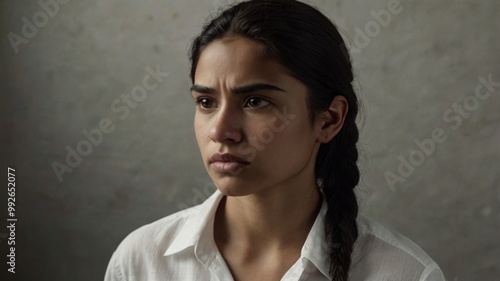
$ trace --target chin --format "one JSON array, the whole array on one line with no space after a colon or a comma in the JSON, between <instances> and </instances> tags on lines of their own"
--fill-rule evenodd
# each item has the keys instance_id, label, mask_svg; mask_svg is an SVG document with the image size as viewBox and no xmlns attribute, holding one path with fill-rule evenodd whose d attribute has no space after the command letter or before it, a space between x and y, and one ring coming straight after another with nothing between
<instances>
[{"instance_id":1,"label":"chin","mask_svg":"<svg viewBox=\"0 0 500 281\"><path fill-rule=\"evenodd\" d=\"M249 187L244 184L239 184L233 181L229 180L230 182L226 181L228 180L222 179L224 180L214 181L214 182L219 191L223 194L227 196L239 197L240 196L246 196L256 192L257 191Z\"/></svg>"}]
</instances>

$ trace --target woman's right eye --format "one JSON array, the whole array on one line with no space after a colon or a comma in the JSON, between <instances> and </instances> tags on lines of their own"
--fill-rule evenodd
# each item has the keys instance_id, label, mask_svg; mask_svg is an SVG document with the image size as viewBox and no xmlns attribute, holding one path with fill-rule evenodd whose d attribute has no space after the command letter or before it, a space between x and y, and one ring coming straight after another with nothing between
<instances>
[{"instance_id":1,"label":"woman's right eye","mask_svg":"<svg viewBox=\"0 0 500 281\"><path fill-rule=\"evenodd\" d=\"M201 108L206 109L212 108L214 105L214 101L208 98L201 97L196 100L196 104L200 106Z\"/></svg>"}]
</instances>

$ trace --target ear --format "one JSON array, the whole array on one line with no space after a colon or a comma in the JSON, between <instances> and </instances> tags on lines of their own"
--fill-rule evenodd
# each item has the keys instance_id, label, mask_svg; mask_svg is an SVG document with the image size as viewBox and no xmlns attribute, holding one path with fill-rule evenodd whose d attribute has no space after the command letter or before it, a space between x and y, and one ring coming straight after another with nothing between
<instances>
[{"instance_id":1,"label":"ear","mask_svg":"<svg viewBox=\"0 0 500 281\"><path fill-rule=\"evenodd\" d=\"M343 125L346 115L348 111L348 103L345 97L341 95L337 95L333 100L330 105L328 109L318 114L316 121L316 125L318 129L317 141L321 143L326 143L332 140L334 136L338 134Z\"/></svg>"}]
</instances>

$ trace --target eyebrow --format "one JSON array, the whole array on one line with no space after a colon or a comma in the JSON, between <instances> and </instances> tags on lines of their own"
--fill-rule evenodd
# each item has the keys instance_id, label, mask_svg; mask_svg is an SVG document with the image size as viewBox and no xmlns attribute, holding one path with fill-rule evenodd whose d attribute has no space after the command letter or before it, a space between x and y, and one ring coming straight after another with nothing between
<instances>
[{"instance_id":1,"label":"eyebrow","mask_svg":"<svg viewBox=\"0 0 500 281\"><path fill-rule=\"evenodd\" d=\"M286 91L276 86L270 84L260 83L256 84L245 85L231 89L231 92L235 94L245 94L254 92L264 90L278 91L286 93ZM195 84L189 89L192 91L205 94L215 94L216 90L212 88L200 85Z\"/></svg>"}]
</instances>

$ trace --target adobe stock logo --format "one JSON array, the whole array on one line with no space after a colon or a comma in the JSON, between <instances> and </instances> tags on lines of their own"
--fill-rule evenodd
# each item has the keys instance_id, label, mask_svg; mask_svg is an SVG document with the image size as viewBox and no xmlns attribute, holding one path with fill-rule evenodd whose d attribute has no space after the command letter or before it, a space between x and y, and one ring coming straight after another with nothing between
<instances>
[{"instance_id":1,"label":"adobe stock logo","mask_svg":"<svg viewBox=\"0 0 500 281\"><path fill-rule=\"evenodd\" d=\"M53 171L57 177L59 182L63 182L63 174L71 172L83 162L84 158L88 156L93 152L93 148L99 146L103 141L105 134L109 134L115 130L117 121L114 121L110 118L107 117L100 119L98 127L90 130L84 129L81 132L84 137L74 146L66 145L66 155L64 164L54 160L51 164ZM119 115L116 117L120 120L125 120L129 116L131 111L139 106L164 80L170 74L160 70L160 66L156 64L156 70L149 66L145 67L146 74L143 76L142 83L132 88L129 94L123 94L111 102L110 111Z\"/></svg>"},{"instance_id":2,"label":"adobe stock logo","mask_svg":"<svg viewBox=\"0 0 500 281\"><path fill-rule=\"evenodd\" d=\"M281 112L276 109L272 110L274 116L270 126L261 131L260 134L253 136L249 136L249 141L252 145L244 143L238 147L237 151L241 154L246 156L245 158L250 161L256 158L257 153L264 150L267 144L271 143L275 139L275 134L282 131L289 125L291 121L297 117L295 114L288 113L287 108L285 106Z\"/></svg>"},{"instance_id":3,"label":"adobe stock logo","mask_svg":"<svg viewBox=\"0 0 500 281\"><path fill-rule=\"evenodd\" d=\"M60 5L64 5L68 4L71 0L49 0L45 2L41 0L37 2L41 9L33 14L31 18L31 21L25 16L21 18L23 25L21 29L21 36L13 32L8 32L7 36L12 47L16 55L19 51L19 46L22 44L27 44L30 39L34 38L38 33L40 28L42 28L47 25L50 19L54 17L58 14L60 9Z\"/></svg>"},{"instance_id":4,"label":"adobe stock logo","mask_svg":"<svg viewBox=\"0 0 500 281\"><path fill-rule=\"evenodd\" d=\"M192 198L191 202L183 203L179 203L177 207L178 207L179 210L182 210L201 204L209 198L217 189L217 188L213 182L208 182L203 188L200 192L200 190L196 188L192 188L192 191L194 195Z\"/></svg>"},{"instance_id":5,"label":"adobe stock logo","mask_svg":"<svg viewBox=\"0 0 500 281\"><path fill-rule=\"evenodd\" d=\"M381 10L377 12L373 10L370 13L374 20L368 21L365 25L363 30L356 25L354 29L355 33L353 40L354 46L351 46L351 51L353 54L357 54L361 53L361 50L365 48L370 44L372 39L379 35L383 27L387 27L392 21L393 15L397 15L401 13L404 9L399 0L389 0L387 3L387 10Z\"/></svg>"},{"instance_id":6,"label":"adobe stock logo","mask_svg":"<svg viewBox=\"0 0 500 281\"><path fill-rule=\"evenodd\" d=\"M389 187L393 192L397 183L402 183L415 172L416 168L422 165L428 157L432 156L436 151L437 147L445 142L449 139L445 129L438 127L433 129L428 136L422 140L416 139L414 141L416 148L407 153L407 157L400 155L398 156L399 164L395 172L389 171L385 171L384 176ZM460 128L465 120L471 117L473 113L479 108L481 102L488 100L496 91L495 87L500 87L500 81L494 81L490 73L486 78L482 76L477 77L478 83L474 89L474 93L467 95L461 103L455 103L442 114L443 121L450 126L450 129L454 131Z\"/></svg>"}]
</instances>

